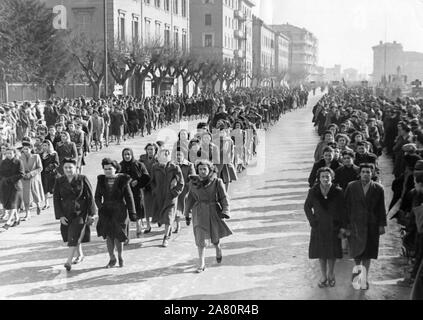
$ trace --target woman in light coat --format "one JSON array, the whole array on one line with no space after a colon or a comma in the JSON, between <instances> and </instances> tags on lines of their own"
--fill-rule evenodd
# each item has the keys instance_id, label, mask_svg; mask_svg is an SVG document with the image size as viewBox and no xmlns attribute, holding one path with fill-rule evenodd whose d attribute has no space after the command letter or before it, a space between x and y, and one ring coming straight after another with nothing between
<instances>
[{"instance_id":1,"label":"woman in light coat","mask_svg":"<svg viewBox=\"0 0 423 320\"><path fill-rule=\"evenodd\" d=\"M200 262L200 266L197 270L198 274L205 270L205 249L210 239L216 249L216 259L218 263L222 263L222 250L220 244L220 239L229 236L232 232L223 219L224 216L228 217L229 209L229 199L223 181L216 177L216 170L211 162L204 160L199 160L196 164L196 171L198 175L191 176L190 189L185 204L184 213L188 226L191 220L190 213L192 212L193 225L195 240L199 255ZM218 207L221 208L221 214L218 213Z\"/></svg>"},{"instance_id":2,"label":"woman in light coat","mask_svg":"<svg viewBox=\"0 0 423 320\"><path fill-rule=\"evenodd\" d=\"M32 147L30 143L23 143L21 159L24 167L25 174L23 178L23 199L25 210L25 217L21 220L25 221L30 218L30 204L35 203L37 207L37 215L41 214L41 204L45 202L45 198L43 186L42 184L41 173L43 170L42 162L40 156L37 154L31 154Z\"/></svg>"}]
</instances>

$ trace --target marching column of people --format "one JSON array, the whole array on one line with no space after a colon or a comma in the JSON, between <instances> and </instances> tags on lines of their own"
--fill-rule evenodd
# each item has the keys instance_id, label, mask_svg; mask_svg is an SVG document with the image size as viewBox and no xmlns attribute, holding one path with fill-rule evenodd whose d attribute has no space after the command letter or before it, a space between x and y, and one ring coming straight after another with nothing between
<instances>
[{"instance_id":1,"label":"marching column of people","mask_svg":"<svg viewBox=\"0 0 423 320\"><path fill-rule=\"evenodd\" d=\"M413 286L412 299L423 299L422 251L423 215L420 183L423 178L423 144L422 113L423 99L417 100L408 97L392 101L385 97L375 97L370 89L359 87L352 88L340 87L330 89L313 108L313 122L318 133L323 138L316 147L314 158L315 163L309 177L310 191L303 207L311 227L309 258L320 260L321 277L318 283L319 288L336 285L334 269L336 259L341 259L346 252L353 258L357 267L353 270L353 288L369 289L368 277L371 261L378 258L380 236L385 234L388 220L395 219L402 226L401 235L403 241L402 254L407 258L411 265L410 273L399 285ZM388 157L392 155L394 180L392 184L393 196L387 212L385 205L385 193L380 181L381 175L378 160L384 149ZM359 280L361 284L356 286Z\"/></svg>"},{"instance_id":2,"label":"marching column of people","mask_svg":"<svg viewBox=\"0 0 423 320\"><path fill-rule=\"evenodd\" d=\"M229 236L232 232L224 220L230 218L230 210L228 192L230 184L238 179L238 174L245 170L256 153L258 142L258 130L270 128L285 113L306 105L309 91L301 87L290 90L285 88L273 89L269 88L243 89L214 94L207 93L191 97L153 97L142 100L131 97L109 98L97 101L58 99L47 102L43 115L38 102L33 106L28 103L0 109L7 115L1 118L4 130L6 119L16 119L15 128L20 127L18 135L8 134L1 145L0 172L1 203L7 220L3 228L7 229L20 223L19 209L25 210L25 218L29 220L31 205L36 204L37 214L49 207L47 196L52 193L56 220L60 220L61 239L69 245L68 258L64 266L69 272L74 264L81 263L84 259L82 244L91 241L91 228L98 210L98 220L96 226L97 236L104 238L109 256L108 268L124 265L123 248L130 240L130 222L136 222L136 238L151 233L153 223L165 229L162 247L167 248L171 234L180 232L180 221L183 216L187 225L193 221L194 235L199 254L198 273L205 270L205 248L210 241L215 246L217 263L221 263L223 256L220 239ZM198 123L196 132L181 131L173 148L167 148L162 141L148 143L145 148L146 153L137 158L131 149L123 149L121 162L106 157L101 164L104 174L99 176L94 192L86 176L81 173L89 152L107 147L112 139L118 144L123 140L147 133L183 119L190 120L199 119L208 114L208 121ZM15 148L14 144L22 140L22 147ZM16 110L20 111L21 118L13 116Z\"/></svg>"}]
</instances>

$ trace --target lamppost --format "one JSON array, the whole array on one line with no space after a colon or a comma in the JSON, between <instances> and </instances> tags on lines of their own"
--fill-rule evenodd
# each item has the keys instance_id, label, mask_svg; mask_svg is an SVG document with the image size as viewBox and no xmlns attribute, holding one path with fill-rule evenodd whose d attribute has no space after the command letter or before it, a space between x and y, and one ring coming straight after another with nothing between
<instances>
[{"instance_id":1,"label":"lamppost","mask_svg":"<svg viewBox=\"0 0 423 320\"><path fill-rule=\"evenodd\" d=\"M107 44L108 33L107 30L107 0L104 0L104 71L105 87L104 85L105 91L105 97L109 96L108 95L108 63Z\"/></svg>"}]
</instances>

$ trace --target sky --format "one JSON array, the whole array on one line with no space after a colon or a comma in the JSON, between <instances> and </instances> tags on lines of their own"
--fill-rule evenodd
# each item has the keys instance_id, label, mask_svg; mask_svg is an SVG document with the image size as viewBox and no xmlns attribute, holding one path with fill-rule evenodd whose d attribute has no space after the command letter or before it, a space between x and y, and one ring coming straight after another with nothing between
<instances>
[{"instance_id":1,"label":"sky","mask_svg":"<svg viewBox=\"0 0 423 320\"><path fill-rule=\"evenodd\" d=\"M254 11L268 24L279 24L288 23L305 28L315 34L319 41L319 60L318 64L327 68L332 67L336 64L341 64L342 69L351 68L357 69L360 73L371 74L373 70L373 55L372 46L379 45L379 41L390 42L396 41L402 44L405 51L414 51L423 52L423 0L256 0L257 5Z\"/></svg>"}]
</instances>

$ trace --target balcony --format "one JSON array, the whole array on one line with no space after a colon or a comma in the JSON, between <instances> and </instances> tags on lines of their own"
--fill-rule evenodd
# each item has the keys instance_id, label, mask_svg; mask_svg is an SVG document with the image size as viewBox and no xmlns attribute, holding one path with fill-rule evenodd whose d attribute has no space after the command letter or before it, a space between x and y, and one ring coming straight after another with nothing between
<instances>
[{"instance_id":1,"label":"balcony","mask_svg":"<svg viewBox=\"0 0 423 320\"><path fill-rule=\"evenodd\" d=\"M237 49L235 51L234 49L234 54L235 58L237 58L241 59L245 57L245 54L243 50Z\"/></svg>"},{"instance_id":2,"label":"balcony","mask_svg":"<svg viewBox=\"0 0 423 320\"><path fill-rule=\"evenodd\" d=\"M246 39L245 34L243 30L235 30L234 33L235 38L241 39L245 39L245 37Z\"/></svg>"},{"instance_id":3,"label":"balcony","mask_svg":"<svg viewBox=\"0 0 423 320\"><path fill-rule=\"evenodd\" d=\"M241 21L245 21L247 17L246 16L244 12L240 10L235 10L234 13L235 18L236 18Z\"/></svg>"}]
</instances>

